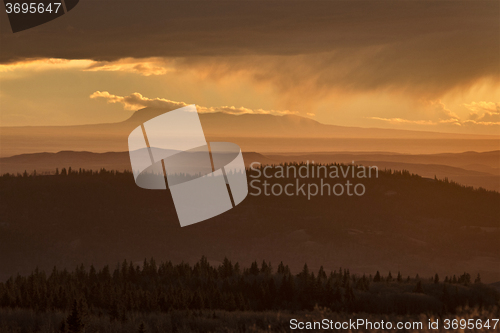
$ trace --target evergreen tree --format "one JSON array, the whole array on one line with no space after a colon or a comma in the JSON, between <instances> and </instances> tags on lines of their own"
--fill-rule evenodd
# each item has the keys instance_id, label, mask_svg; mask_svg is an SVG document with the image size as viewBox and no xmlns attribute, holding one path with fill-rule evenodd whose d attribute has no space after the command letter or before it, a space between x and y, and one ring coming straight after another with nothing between
<instances>
[{"instance_id":1,"label":"evergreen tree","mask_svg":"<svg viewBox=\"0 0 500 333\"><path fill-rule=\"evenodd\" d=\"M78 333L83 332L84 326L85 326L82 319L77 301L75 300L72 307L70 315L68 316L66 321L68 333Z\"/></svg>"},{"instance_id":2,"label":"evergreen tree","mask_svg":"<svg viewBox=\"0 0 500 333\"><path fill-rule=\"evenodd\" d=\"M249 272L249 273L253 275L257 275L259 274L259 270L258 265L256 261L254 261L251 265Z\"/></svg>"},{"instance_id":3,"label":"evergreen tree","mask_svg":"<svg viewBox=\"0 0 500 333\"><path fill-rule=\"evenodd\" d=\"M354 303L355 297L355 296L352 288L348 282L345 289L345 302L348 309L351 308L353 301Z\"/></svg>"},{"instance_id":4,"label":"evergreen tree","mask_svg":"<svg viewBox=\"0 0 500 333\"><path fill-rule=\"evenodd\" d=\"M307 264L304 264L303 270L299 274L299 276L303 283L307 284L307 282L309 278L309 270Z\"/></svg>"},{"instance_id":5,"label":"evergreen tree","mask_svg":"<svg viewBox=\"0 0 500 333\"><path fill-rule=\"evenodd\" d=\"M235 275L239 275L241 271L240 270L240 265L237 261L234 265L233 271Z\"/></svg>"},{"instance_id":6,"label":"evergreen tree","mask_svg":"<svg viewBox=\"0 0 500 333\"><path fill-rule=\"evenodd\" d=\"M232 276L233 274L233 266L230 260L226 257L225 257L222 264L219 268L219 273L222 278L226 278Z\"/></svg>"},{"instance_id":7,"label":"evergreen tree","mask_svg":"<svg viewBox=\"0 0 500 333\"><path fill-rule=\"evenodd\" d=\"M204 301L199 291L195 291L190 305L190 309L197 310L203 309L204 307Z\"/></svg>"},{"instance_id":8,"label":"evergreen tree","mask_svg":"<svg viewBox=\"0 0 500 333\"><path fill-rule=\"evenodd\" d=\"M415 288L414 288L413 292L416 293L421 293L425 292L423 290L422 284L420 280L418 280L418 281Z\"/></svg>"},{"instance_id":9,"label":"evergreen tree","mask_svg":"<svg viewBox=\"0 0 500 333\"><path fill-rule=\"evenodd\" d=\"M277 273L280 274L284 274L285 272L285 268L282 261L281 261L279 265L278 264Z\"/></svg>"},{"instance_id":10,"label":"evergreen tree","mask_svg":"<svg viewBox=\"0 0 500 333\"><path fill-rule=\"evenodd\" d=\"M117 301L115 300L112 305L111 310L109 313L110 319L111 320L117 320L121 318L121 309Z\"/></svg>"},{"instance_id":11,"label":"evergreen tree","mask_svg":"<svg viewBox=\"0 0 500 333\"><path fill-rule=\"evenodd\" d=\"M272 269L270 261L268 265L264 259L261 266L261 272L267 275L268 275L272 273Z\"/></svg>"},{"instance_id":12,"label":"evergreen tree","mask_svg":"<svg viewBox=\"0 0 500 333\"><path fill-rule=\"evenodd\" d=\"M320 270L319 268L317 279L320 281L325 281L327 278L326 272L324 270L323 266L320 266Z\"/></svg>"},{"instance_id":13,"label":"evergreen tree","mask_svg":"<svg viewBox=\"0 0 500 333\"><path fill-rule=\"evenodd\" d=\"M59 332L62 333L67 333L67 327L66 320L63 320L60 325L59 328Z\"/></svg>"}]
</instances>

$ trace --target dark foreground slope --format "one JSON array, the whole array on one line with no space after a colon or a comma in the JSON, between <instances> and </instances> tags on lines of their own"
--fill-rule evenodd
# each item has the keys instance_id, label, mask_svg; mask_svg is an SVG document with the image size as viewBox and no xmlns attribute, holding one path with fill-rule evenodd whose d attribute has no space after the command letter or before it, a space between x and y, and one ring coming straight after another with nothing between
<instances>
[{"instance_id":1,"label":"dark foreground slope","mask_svg":"<svg viewBox=\"0 0 500 333\"><path fill-rule=\"evenodd\" d=\"M28 276L18 276L0 284L0 329L3 333L14 332L146 332L291 332L295 327L292 320L323 322L331 330L340 328L334 321L353 320L359 325L355 331L367 332L380 331L355 319L390 322L396 328L411 328L424 333L428 316L439 316L441 320L469 317L472 313L476 322L486 329L498 326L498 305L500 293L490 286L481 283L479 277L472 281L469 273L440 279L438 275L430 278L383 275L357 276L345 268L329 272L321 268L316 272L311 272L306 264L299 274L291 274L288 266L281 263L274 267L264 261L260 264L253 262L250 267L242 267L226 258L221 265L211 266L203 256L194 266L184 263L174 265L170 262L157 263L154 259L146 260L139 266L125 260L113 270L106 266L100 270L80 266L71 271L54 269L50 272L36 270ZM396 326L399 321L407 321L406 326ZM460 326L465 328L468 321L463 319ZM388 323L383 328L392 331ZM441 328L447 327L444 320Z\"/></svg>"},{"instance_id":2,"label":"dark foreground slope","mask_svg":"<svg viewBox=\"0 0 500 333\"><path fill-rule=\"evenodd\" d=\"M380 177L362 180L367 190L365 196L316 196L309 200L304 196L249 196L237 207L215 218L184 228L179 226L173 203L168 191L143 190L136 186L131 175L102 172L98 174L79 174L27 177L0 177L0 267L2 280L15 273L29 273L35 266L49 271L53 266L71 268L81 263L98 267L127 258L140 263L144 258L155 257L158 261L195 262L204 254L214 264L226 256L247 266L252 261L268 260L275 264L282 260L290 265L292 272L299 272L306 261L314 271L322 264L328 270L343 266L358 274L373 274L377 271L401 271L404 276L418 274L430 276L437 272L442 276L467 271L474 276L479 272L485 282L499 281L500 251L498 247L500 215L499 193L472 189L407 174L378 172ZM297 181L281 179L281 183Z\"/></svg>"}]
</instances>

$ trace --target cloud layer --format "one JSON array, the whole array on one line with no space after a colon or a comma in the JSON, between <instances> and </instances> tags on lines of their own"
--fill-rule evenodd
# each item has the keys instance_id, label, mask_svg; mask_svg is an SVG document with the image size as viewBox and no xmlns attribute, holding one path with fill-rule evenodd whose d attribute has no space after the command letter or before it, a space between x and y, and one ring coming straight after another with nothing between
<instances>
[{"instance_id":1,"label":"cloud layer","mask_svg":"<svg viewBox=\"0 0 500 333\"><path fill-rule=\"evenodd\" d=\"M153 99L143 96L139 93L135 92L128 96L119 96L111 94L106 91L97 91L90 95L91 99L101 98L107 100L108 103L118 103L122 104L126 110L136 110L147 107L160 108L164 108L172 110L178 108L183 107L188 105L188 103L172 101L164 98L153 98ZM296 114L297 112L285 110L274 110L252 109L241 107L227 106L213 107L196 106L199 113L210 113L221 112L231 114L268 114L279 115Z\"/></svg>"},{"instance_id":2,"label":"cloud layer","mask_svg":"<svg viewBox=\"0 0 500 333\"><path fill-rule=\"evenodd\" d=\"M133 59L145 58L174 59L176 68L191 69L213 78L245 73L258 82L270 82L279 90L294 96L317 98L333 89L360 91L383 89L403 90L412 94L435 98L455 87L468 87L481 78L489 78L499 84L500 21L498 17L500 1L382 1L360 2L355 1L293 2L265 2L241 1L212 3L183 1L166 2L154 1L132 1L120 2L103 0L89 3L51 23L14 35L3 20L2 25L2 49L0 61L5 63L27 58L90 59L96 61L88 70L132 71L145 75L161 75L171 70L169 60L143 63Z\"/></svg>"},{"instance_id":3,"label":"cloud layer","mask_svg":"<svg viewBox=\"0 0 500 333\"><path fill-rule=\"evenodd\" d=\"M469 104L462 105L471 111L468 119L462 119L447 108L445 104L440 100L435 101L422 101L431 112L434 119L424 120L416 120L397 118L369 117L371 119L378 120L394 124L408 124L427 125L450 124L460 126L469 125L500 126L500 103L482 101L478 102L472 102Z\"/></svg>"},{"instance_id":4,"label":"cloud layer","mask_svg":"<svg viewBox=\"0 0 500 333\"><path fill-rule=\"evenodd\" d=\"M157 58L138 59L130 58L127 58L114 61L94 61L83 70L86 71L99 71L122 72L136 73L145 76L158 75L162 75L175 70L172 65L173 61L169 61L165 59Z\"/></svg>"},{"instance_id":5,"label":"cloud layer","mask_svg":"<svg viewBox=\"0 0 500 333\"><path fill-rule=\"evenodd\" d=\"M471 111L473 111L469 115L470 121L474 122L483 123L493 123L500 124L500 102L495 103L493 102L488 102L482 101L480 102L473 102L469 104L464 104L465 107Z\"/></svg>"}]
</instances>

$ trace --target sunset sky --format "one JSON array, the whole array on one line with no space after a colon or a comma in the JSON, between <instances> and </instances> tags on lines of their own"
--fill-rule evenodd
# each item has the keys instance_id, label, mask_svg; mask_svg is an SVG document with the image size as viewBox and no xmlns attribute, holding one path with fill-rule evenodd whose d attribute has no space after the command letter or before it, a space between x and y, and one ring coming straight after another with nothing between
<instances>
[{"instance_id":1,"label":"sunset sky","mask_svg":"<svg viewBox=\"0 0 500 333\"><path fill-rule=\"evenodd\" d=\"M479 134L500 134L500 1L438 1L349 2L341 1L264 2L246 1L221 2L97 1L85 0L69 13L47 24L15 34L11 32L5 12L1 14L0 84L1 126L85 124L127 120L133 111L146 106L198 104L200 112L296 114L314 119L323 123L349 126L393 128Z\"/></svg>"}]
</instances>

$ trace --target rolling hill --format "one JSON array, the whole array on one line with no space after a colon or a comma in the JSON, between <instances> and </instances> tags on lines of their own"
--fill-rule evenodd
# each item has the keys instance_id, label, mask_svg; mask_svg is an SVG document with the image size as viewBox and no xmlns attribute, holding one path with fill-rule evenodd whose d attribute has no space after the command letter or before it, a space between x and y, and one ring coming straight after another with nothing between
<instances>
[{"instance_id":1,"label":"rolling hill","mask_svg":"<svg viewBox=\"0 0 500 333\"><path fill-rule=\"evenodd\" d=\"M246 167L255 162L263 164L277 164L287 162L303 162L308 161L318 163L350 163L354 161L358 164L370 166L377 166L381 169L406 170L424 177L442 179L447 178L467 186L480 187L490 190L500 191L500 151L478 153L472 152L449 154L422 154L418 155L379 153L340 153L336 152L326 153L292 154L269 155L252 152L243 152ZM128 152L112 152L102 153L64 151L56 153L39 153L18 155L10 157L0 158L0 173L22 173L26 170L29 174L35 170L39 173L53 173L56 168L65 168L98 170L102 168L121 171L130 170L130 162Z\"/></svg>"},{"instance_id":2,"label":"rolling hill","mask_svg":"<svg viewBox=\"0 0 500 333\"><path fill-rule=\"evenodd\" d=\"M270 260L274 266L282 260L288 263L294 272L298 272L306 261L315 272L323 264L327 270L346 266L354 273L374 274L376 270L398 272L412 276L418 273L425 277L450 275L465 271L473 275L480 273L484 282L500 281L500 250L497 243L500 233L500 193L481 191L401 173L380 172L380 177L362 180L367 190L365 196L315 196L309 200L304 196L255 196L253 188L242 203L224 214L184 228L180 227L169 191L144 190L136 186L131 174L114 174L108 173L26 177L0 177L0 280L17 273L25 274L37 267L50 271L53 266L72 268L79 263L99 266L128 259L140 263L145 258L195 263L204 254L213 262L221 261L226 256L245 265L255 261ZM295 179L268 180L284 184ZM299 179L304 184L318 180Z\"/></svg>"}]
</instances>

